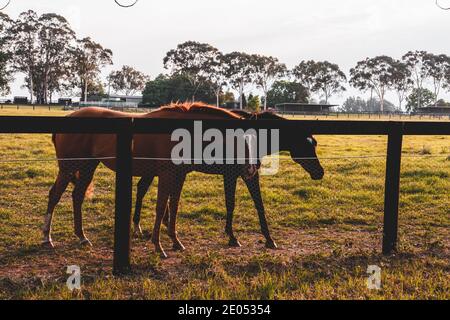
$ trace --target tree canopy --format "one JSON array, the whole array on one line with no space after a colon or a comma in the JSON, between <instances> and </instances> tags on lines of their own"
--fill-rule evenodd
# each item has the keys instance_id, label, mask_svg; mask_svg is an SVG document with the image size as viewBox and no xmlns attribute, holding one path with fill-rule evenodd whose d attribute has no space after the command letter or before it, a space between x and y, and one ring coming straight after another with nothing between
<instances>
[{"instance_id":1,"label":"tree canopy","mask_svg":"<svg viewBox=\"0 0 450 320\"><path fill-rule=\"evenodd\" d=\"M287 81L285 80L281 80L275 82L272 87L267 94L267 105L273 107L278 104L285 103L308 103L309 94L308 90L302 85L300 83Z\"/></svg>"},{"instance_id":2,"label":"tree canopy","mask_svg":"<svg viewBox=\"0 0 450 320\"><path fill-rule=\"evenodd\" d=\"M144 89L146 84L149 79L145 74L129 66L123 66L121 70L117 71L114 71L109 75L108 80L113 89L117 92L123 92L126 96L132 95L137 93L135 92L140 92Z\"/></svg>"},{"instance_id":3,"label":"tree canopy","mask_svg":"<svg viewBox=\"0 0 450 320\"><path fill-rule=\"evenodd\" d=\"M420 89L415 88L412 92L408 97L407 99L407 103L406 107L407 111L412 112L416 111L419 108L433 104L435 102L436 98L432 91L428 89L424 88Z\"/></svg>"},{"instance_id":4,"label":"tree canopy","mask_svg":"<svg viewBox=\"0 0 450 320\"><path fill-rule=\"evenodd\" d=\"M171 76L163 75L159 75L153 81L148 81L143 92L143 103L150 107L157 107L175 102L183 102L190 101L191 99L194 88L190 80L184 75L175 75ZM205 84L197 87L197 100L209 103L215 103L215 94L210 85Z\"/></svg>"},{"instance_id":5,"label":"tree canopy","mask_svg":"<svg viewBox=\"0 0 450 320\"><path fill-rule=\"evenodd\" d=\"M325 99L325 103L328 103L330 97L335 94L342 92L346 90L343 84L347 81L345 73L341 71L338 65L325 61L321 61L317 62L312 60L307 61L303 61L292 70L292 74L299 83L300 83L312 93L317 93Z\"/></svg>"},{"instance_id":6,"label":"tree canopy","mask_svg":"<svg viewBox=\"0 0 450 320\"><path fill-rule=\"evenodd\" d=\"M395 76L395 62L393 58L386 56L379 56L372 58L368 58L357 63L356 67L352 68L350 71L351 76L350 83L354 87L363 91L372 90L376 93L381 103L381 112L385 111L384 110L385 93L393 87Z\"/></svg>"}]
</instances>

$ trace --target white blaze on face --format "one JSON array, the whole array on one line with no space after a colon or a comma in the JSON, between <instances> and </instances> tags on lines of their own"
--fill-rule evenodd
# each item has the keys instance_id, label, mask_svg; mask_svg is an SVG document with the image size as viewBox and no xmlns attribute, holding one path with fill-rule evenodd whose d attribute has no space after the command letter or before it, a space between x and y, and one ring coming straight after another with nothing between
<instances>
[{"instance_id":1,"label":"white blaze on face","mask_svg":"<svg viewBox=\"0 0 450 320\"><path fill-rule=\"evenodd\" d=\"M255 164L257 163L257 143L252 142L257 140L257 134L255 129L250 129L244 132L244 129L226 129L226 164L245 164L247 157L247 149L250 155L250 163Z\"/></svg>"}]
</instances>

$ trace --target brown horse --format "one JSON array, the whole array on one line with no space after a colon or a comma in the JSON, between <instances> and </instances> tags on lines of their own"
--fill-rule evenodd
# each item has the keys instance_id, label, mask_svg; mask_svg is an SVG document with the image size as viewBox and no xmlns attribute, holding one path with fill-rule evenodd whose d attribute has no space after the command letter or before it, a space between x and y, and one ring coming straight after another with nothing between
<instances>
[{"instance_id":1,"label":"brown horse","mask_svg":"<svg viewBox=\"0 0 450 320\"><path fill-rule=\"evenodd\" d=\"M313 180L319 180L323 178L324 172L317 157L316 152L317 142L311 135L298 133L295 135L289 132L283 131L280 134L281 145L279 151L285 151L290 152L291 156L295 162L301 165L310 175ZM241 246L233 231L233 216L235 205L235 197L237 181L240 175L228 170L224 175L224 184L226 208L227 211L225 232L229 238L229 246L233 247L237 247ZM274 249L276 246L270 235L261 194L260 187L259 174L257 173L252 178L244 180L252 198L259 217L261 230L266 239L266 247ZM133 219L135 232L141 234L140 220L143 200L151 185L155 176L142 177L138 184L135 210ZM231 112L245 119L289 121L271 112L255 113L251 113L241 110L231 110ZM169 226L168 207L164 216L164 225ZM266 150L271 150L269 145ZM258 162L261 163L261 158Z\"/></svg>"},{"instance_id":2,"label":"brown horse","mask_svg":"<svg viewBox=\"0 0 450 320\"><path fill-rule=\"evenodd\" d=\"M71 181L75 186L72 194L74 214L74 224L75 234L80 240L82 244L90 244L84 233L82 223L82 204L92 182L94 173L100 162L113 171L116 167L116 135L100 134L55 134L53 139L58 159L59 171L55 182L49 193L49 199L47 212L43 229L45 245L53 246L51 235L51 226L54 209L68 185ZM156 251L165 256L159 240L159 229L167 206L170 199L170 218L169 233L175 249L185 249L176 236L175 226L179 198L186 174L191 171L197 171L216 174L223 174L227 170L246 177L250 177L256 173L256 166L247 164L214 166L202 165L175 165L171 160L171 152L175 144L169 134L138 134L133 137L133 176L158 176L160 180L158 191L157 210L155 225L152 238ZM127 117L204 120L215 119L224 120L241 118L225 110L201 104L181 104L163 107L151 113L139 115L120 112L99 108L86 108L72 113L69 117L108 118Z\"/></svg>"}]
</instances>

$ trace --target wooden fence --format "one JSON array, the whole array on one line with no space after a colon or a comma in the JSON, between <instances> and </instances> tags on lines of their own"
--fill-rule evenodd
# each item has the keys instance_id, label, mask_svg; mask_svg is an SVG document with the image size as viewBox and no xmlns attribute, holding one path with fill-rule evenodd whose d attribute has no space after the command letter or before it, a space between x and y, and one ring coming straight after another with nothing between
<instances>
[{"instance_id":1,"label":"wooden fence","mask_svg":"<svg viewBox=\"0 0 450 320\"><path fill-rule=\"evenodd\" d=\"M114 257L114 273L118 274L130 271L130 252L131 242L130 238L132 199L132 140L133 134L171 133L177 129L182 128L193 132L194 120L146 119L119 118L115 119L51 117L7 117L0 117L0 134L5 133L100 133L117 135L117 164L115 198ZM450 122L405 122L383 121L312 121L294 120L288 121L266 120L208 120L202 122L204 131L211 128L218 129L223 132L227 129L281 129L293 132L306 132L317 135L387 135L388 139L386 169L383 244L382 250L383 254L390 254L396 250L398 227L398 215L402 143L403 135L450 135Z\"/></svg>"}]
</instances>

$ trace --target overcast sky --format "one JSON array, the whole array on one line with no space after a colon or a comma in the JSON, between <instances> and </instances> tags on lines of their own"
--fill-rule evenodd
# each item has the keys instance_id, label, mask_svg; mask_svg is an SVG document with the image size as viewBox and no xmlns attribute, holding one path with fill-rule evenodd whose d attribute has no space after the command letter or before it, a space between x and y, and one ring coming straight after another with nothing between
<instances>
[{"instance_id":1,"label":"overcast sky","mask_svg":"<svg viewBox=\"0 0 450 320\"><path fill-rule=\"evenodd\" d=\"M166 52L182 42L192 40L210 43L224 52L240 51L276 56L290 68L304 59L327 60L338 64L346 72L360 60L369 57L384 54L399 58L408 51L418 49L438 53L450 54L450 11L443 11L436 7L435 0L228 0L141 0L133 7L128 9L120 8L111 0L12 0L5 12L15 19L22 10L33 9L39 13L55 12L66 16L80 37L89 36L114 52L114 68L119 68L126 63L154 77L164 71L162 61ZM24 94L19 78L13 87L13 95ZM341 102L349 94L359 94L353 89L342 96L333 98L331 102ZM440 0L441 4L450 7L450 0ZM119 0L125 4L134 0ZM389 95L390 99L396 102L395 96ZM0 0L1 6L7 0Z\"/></svg>"}]
</instances>

